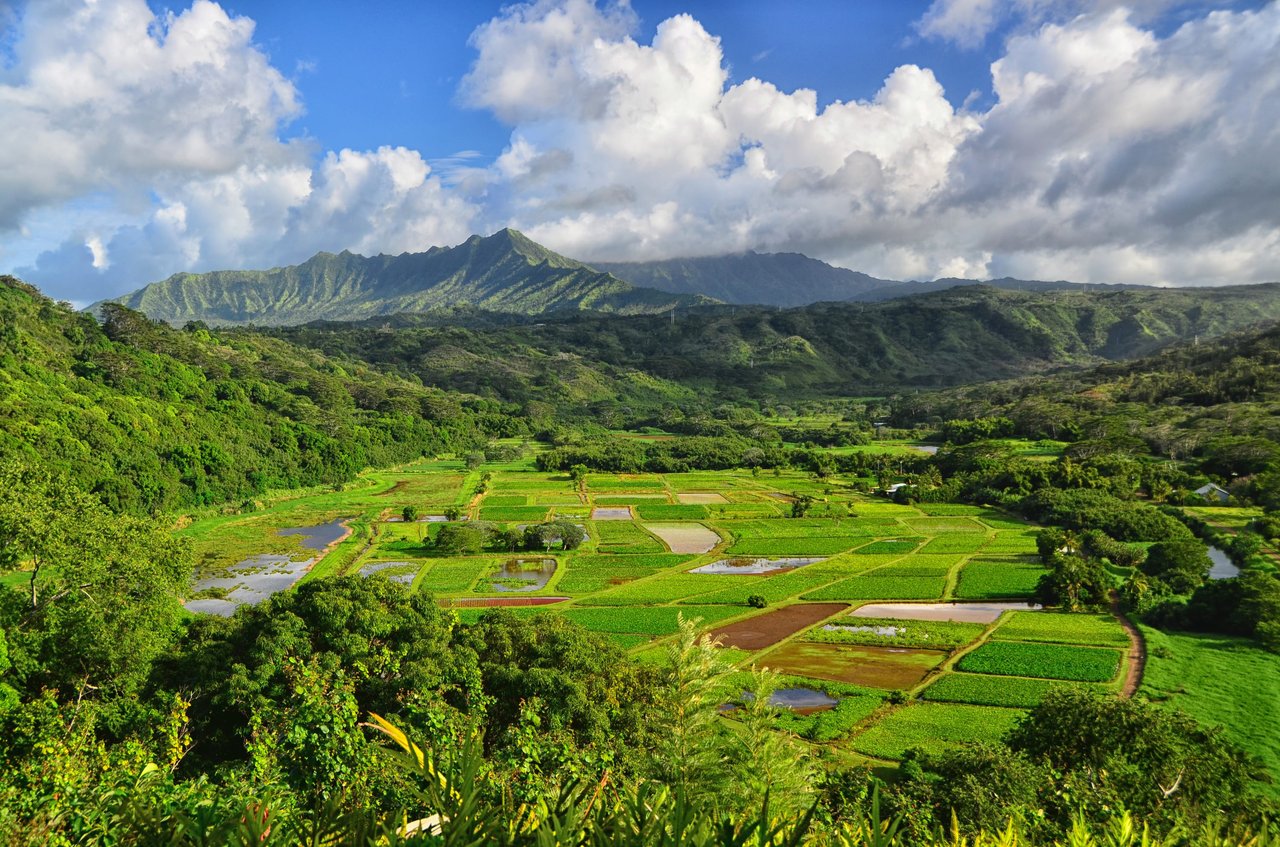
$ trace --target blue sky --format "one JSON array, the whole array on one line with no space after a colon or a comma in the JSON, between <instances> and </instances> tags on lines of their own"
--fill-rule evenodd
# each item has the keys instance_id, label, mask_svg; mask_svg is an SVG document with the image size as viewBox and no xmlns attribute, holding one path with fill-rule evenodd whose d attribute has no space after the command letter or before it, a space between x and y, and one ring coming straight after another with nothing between
<instances>
[{"instance_id":1,"label":"blue sky","mask_svg":"<svg viewBox=\"0 0 1280 847\"><path fill-rule=\"evenodd\" d=\"M256 22L257 39L278 67L291 71L305 97L306 113L287 129L288 134L309 136L325 147L373 148L383 144L404 144L437 158L470 149L495 158L507 142L510 130L486 112L457 104L457 85L476 55L466 42L474 29L496 15L504 3L380 2L366 14L352 15L348 3L295 0L235 0L223 6ZM986 44L978 49L960 49L949 43L920 38L912 26L930 3L895 0L781 2L639 2L631 4L640 19L636 39L649 41L657 24L676 14L690 13L721 40L734 82L760 75L784 89L815 88L821 103L871 98L894 67L908 62L929 66L945 87L948 99L958 107L975 91L981 104L991 97L990 63L999 53ZM152 2L157 12L170 7Z\"/></svg>"},{"instance_id":2,"label":"blue sky","mask_svg":"<svg viewBox=\"0 0 1280 847\"><path fill-rule=\"evenodd\" d=\"M675 3L668 0L535 0L521 5L393 2L360 5L294 0L19 0L0 9L0 272L15 272L57 297L86 302L131 290L179 271L267 267L303 261L318 250L397 253L450 244L511 225L559 252L587 261L655 259L753 250L800 252L888 279L1010 276L1169 285L1214 285L1280 280L1280 4L1249 0L970 0Z\"/></svg>"}]
</instances>

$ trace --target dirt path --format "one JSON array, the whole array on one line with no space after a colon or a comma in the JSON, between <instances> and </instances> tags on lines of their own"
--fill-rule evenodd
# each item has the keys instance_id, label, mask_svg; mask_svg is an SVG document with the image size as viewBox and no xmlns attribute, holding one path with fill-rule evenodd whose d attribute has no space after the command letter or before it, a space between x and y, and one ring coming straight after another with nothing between
<instances>
[{"instance_id":1,"label":"dirt path","mask_svg":"<svg viewBox=\"0 0 1280 847\"><path fill-rule=\"evenodd\" d=\"M1119 598L1116 593L1112 592L1110 611L1125 630L1129 640L1129 646L1126 678L1120 694L1121 698L1126 699L1130 698L1136 693L1142 682L1147 656L1145 640L1135 625L1121 612Z\"/></svg>"}]
</instances>

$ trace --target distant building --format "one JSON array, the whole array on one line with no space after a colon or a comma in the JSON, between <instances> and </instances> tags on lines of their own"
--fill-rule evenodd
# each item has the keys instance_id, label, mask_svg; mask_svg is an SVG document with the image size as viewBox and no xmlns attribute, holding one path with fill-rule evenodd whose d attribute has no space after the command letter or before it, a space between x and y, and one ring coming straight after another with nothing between
<instances>
[{"instance_id":1,"label":"distant building","mask_svg":"<svg viewBox=\"0 0 1280 847\"><path fill-rule=\"evenodd\" d=\"M908 483L895 483L884 489L885 496L893 496L900 489L908 487Z\"/></svg>"},{"instance_id":2,"label":"distant building","mask_svg":"<svg viewBox=\"0 0 1280 847\"><path fill-rule=\"evenodd\" d=\"M1193 492L1210 501L1215 501L1219 503L1226 503L1229 499L1230 495L1227 490L1213 483L1209 483L1197 489Z\"/></svg>"}]
</instances>

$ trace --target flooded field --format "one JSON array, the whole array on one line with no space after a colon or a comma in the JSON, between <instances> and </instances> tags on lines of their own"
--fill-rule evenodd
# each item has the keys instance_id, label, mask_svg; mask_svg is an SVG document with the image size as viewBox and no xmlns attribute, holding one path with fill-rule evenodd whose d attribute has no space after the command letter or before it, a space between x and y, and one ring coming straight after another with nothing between
<instances>
[{"instance_id":1,"label":"flooded field","mask_svg":"<svg viewBox=\"0 0 1280 847\"><path fill-rule=\"evenodd\" d=\"M647 523L644 528L662 540L673 553L690 554L699 554L708 552L721 542L720 536L704 525L695 523Z\"/></svg>"},{"instance_id":2,"label":"flooded field","mask_svg":"<svg viewBox=\"0 0 1280 847\"><path fill-rule=\"evenodd\" d=\"M411 584L416 576L421 564L403 561L387 561L367 564L360 568L359 575L367 577L380 572L385 574L391 581L403 584Z\"/></svg>"},{"instance_id":3,"label":"flooded field","mask_svg":"<svg viewBox=\"0 0 1280 847\"><path fill-rule=\"evenodd\" d=\"M771 646L796 633L845 610L848 606L842 603L808 603L794 605L763 614L752 618L723 626L711 631L712 637L720 639L723 646L749 650L757 650Z\"/></svg>"},{"instance_id":4,"label":"flooded field","mask_svg":"<svg viewBox=\"0 0 1280 847\"><path fill-rule=\"evenodd\" d=\"M909 689L945 658L945 652L925 649L797 642L791 642L770 653L763 661L770 669L786 674L830 680L883 689Z\"/></svg>"},{"instance_id":5,"label":"flooded field","mask_svg":"<svg viewBox=\"0 0 1280 847\"><path fill-rule=\"evenodd\" d=\"M507 560L499 570L488 578L493 590L501 592L529 592L545 587L551 576L555 573L557 565L555 558L545 557L517 558Z\"/></svg>"},{"instance_id":6,"label":"flooded field","mask_svg":"<svg viewBox=\"0 0 1280 847\"><path fill-rule=\"evenodd\" d=\"M736 557L718 561L695 569L689 572L701 574L736 575L765 575L787 570L791 570L824 561L824 558L769 558Z\"/></svg>"},{"instance_id":7,"label":"flooded field","mask_svg":"<svg viewBox=\"0 0 1280 847\"><path fill-rule=\"evenodd\" d=\"M696 504L707 505L726 504L730 502L722 494L714 492L684 492L675 494L678 502L682 504Z\"/></svg>"},{"instance_id":8,"label":"flooded field","mask_svg":"<svg viewBox=\"0 0 1280 847\"><path fill-rule=\"evenodd\" d=\"M592 520L632 520L632 515L630 507L595 507L591 513Z\"/></svg>"},{"instance_id":9,"label":"flooded field","mask_svg":"<svg viewBox=\"0 0 1280 847\"><path fill-rule=\"evenodd\" d=\"M1040 609L1038 605L1021 602L969 602L965 603L877 603L864 605L851 613L851 617L886 618L931 621L949 621L983 623L993 622L1006 611L1017 610Z\"/></svg>"},{"instance_id":10,"label":"flooded field","mask_svg":"<svg viewBox=\"0 0 1280 847\"><path fill-rule=\"evenodd\" d=\"M256 604L276 593L292 588L320 557L313 556L304 560L295 560L293 556L276 554L260 554L245 559L228 568L224 574L204 577L194 582L193 593L216 592L222 596L190 600L185 603L187 610L196 613L230 616L239 605ZM303 547L318 553L341 540L350 532L341 519L314 526L283 529L276 533L281 536L300 536Z\"/></svg>"}]
</instances>

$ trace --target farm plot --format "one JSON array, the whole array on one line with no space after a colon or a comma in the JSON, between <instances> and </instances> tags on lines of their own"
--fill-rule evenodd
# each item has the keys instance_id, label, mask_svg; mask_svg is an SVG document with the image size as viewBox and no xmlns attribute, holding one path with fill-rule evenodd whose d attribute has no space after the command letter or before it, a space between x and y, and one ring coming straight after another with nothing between
<instances>
[{"instance_id":1,"label":"farm plot","mask_svg":"<svg viewBox=\"0 0 1280 847\"><path fill-rule=\"evenodd\" d=\"M722 620L740 614L743 610L724 607L710 607L608 608L584 608L577 607L549 612L562 615L590 630L599 632L628 633L649 636L661 636L676 632L678 628L678 616L682 615L687 620L698 619L703 626L712 625Z\"/></svg>"},{"instance_id":2,"label":"farm plot","mask_svg":"<svg viewBox=\"0 0 1280 847\"><path fill-rule=\"evenodd\" d=\"M700 595L696 602L706 604L745 604L751 595L763 596L772 605L846 576L848 570L823 564L810 566L784 573L763 577L728 577L732 584L711 593ZM717 587L726 585L723 579L717 583Z\"/></svg>"},{"instance_id":3,"label":"farm plot","mask_svg":"<svg viewBox=\"0 0 1280 847\"><path fill-rule=\"evenodd\" d=\"M850 549L865 539L850 537L791 537L739 539L725 551L732 555L774 556L828 556L838 554Z\"/></svg>"},{"instance_id":4,"label":"farm plot","mask_svg":"<svg viewBox=\"0 0 1280 847\"><path fill-rule=\"evenodd\" d=\"M1033 555L1037 553L1035 538L1038 533L1034 531L1024 531L1020 532L996 532L995 536L983 548L983 552L989 554L1012 555Z\"/></svg>"},{"instance_id":5,"label":"farm plot","mask_svg":"<svg viewBox=\"0 0 1280 847\"><path fill-rule=\"evenodd\" d=\"M556 586L557 590L572 594L583 594L606 590L684 563L690 560L688 556L661 554L643 554L639 555L581 555L571 558Z\"/></svg>"},{"instance_id":6,"label":"farm plot","mask_svg":"<svg viewBox=\"0 0 1280 847\"><path fill-rule=\"evenodd\" d=\"M641 606L673 603L711 592L719 587L713 576L678 573L659 575L634 582L583 598L579 603L592 606Z\"/></svg>"},{"instance_id":7,"label":"farm plot","mask_svg":"<svg viewBox=\"0 0 1280 847\"><path fill-rule=\"evenodd\" d=\"M827 644L793 640L763 657L762 663L771 669L786 674L831 680L879 689L907 689L913 687L947 655L937 650L859 645Z\"/></svg>"},{"instance_id":8,"label":"farm plot","mask_svg":"<svg viewBox=\"0 0 1280 847\"><path fill-rule=\"evenodd\" d=\"M547 518L549 510L543 506L494 506L486 505L487 501L483 501L479 511L480 520L500 522L512 522L516 521L531 522L540 522Z\"/></svg>"},{"instance_id":9,"label":"farm plot","mask_svg":"<svg viewBox=\"0 0 1280 847\"><path fill-rule=\"evenodd\" d=\"M902 520L913 532L923 535L938 535L954 533L979 533L984 535L989 531L986 527L972 518L961 516L953 517L933 517L909 518Z\"/></svg>"},{"instance_id":10,"label":"farm plot","mask_svg":"<svg viewBox=\"0 0 1280 847\"><path fill-rule=\"evenodd\" d=\"M673 553L699 554L708 552L720 543L721 539L717 533L702 524L690 523L651 523L644 526L647 530L661 539Z\"/></svg>"},{"instance_id":11,"label":"farm plot","mask_svg":"<svg viewBox=\"0 0 1280 847\"><path fill-rule=\"evenodd\" d=\"M502 560L492 559L443 559L432 562L419 579L418 586L420 591L430 594L451 594L467 592L481 575L498 567Z\"/></svg>"},{"instance_id":12,"label":"farm plot","mask_svg":"<svg viewBox=\"0 0 1280 847\"><path fill-rule=\"evenodd\" d=\"M1039 704L1050 691L1081 684L1042 679L959 673L948 673L929 686L921 695L924 700L933 701L1022 708L1031 708Z\"/></svg>"},{"instance_id":13,"label":"farm plot","mask_svg":"<svg viewBox=\"0 0 1280 847\"><path fill-rule=\"evenodd\" d=\"M991 637L1001 640L1057 643L1083 645L1125 647L1128 643L1128 636L1117 620L1109 614L1060 613L1039 611L1035 612L1015 612L1007 617Z\"/></svg>"},{"instance_id":14,"label":"farm plot","mask_svg":"<svg viewBox=\"0 0 1280 847\"><path fill-rule=\"evenodd\" d=\"M713 637L719 638L724 646L750 650L758 650L772 645L847 608L844 604L798 604L766 613L716 629L711 633Z\"/></svg>"},{"instance_id":15,"label":"farm plot","mask_svg":"<svg viewBox=\"0 0 1280 847\"><path fill-rule=\"evenodd\" d=\"M594 524L598 552L621 553L662 553L666 552L661 542L655 538L634 522L624 521L607 521Z\"/></svg>"},{"instance_id":16,"label":"farm plot","mask_svg":"<svg viewBox=\"0 0 1280 847\"><path fill-rule=\"evenodd\" d=\"M925 538L898 538L879 540L858 548L854 552L860 555L877 555L886 554L905 555L915 550Z\"/></svg>"},{"instance_id":17,"label":"farm plot","mask_svg":"<svg viewBox=\"0 0 1280 847\"><path fill-rule=\"evenodd\" d=\"M934 538L927 542L919 551L923 554L966 554L975 553L981 550L992 540L992 536L968 532L943 535Z\"/></svg>"},{"instance_id":18,"label":"farm plot","mask_svg":"<svg viewBox=\"0 0 1280 847\"><path fill-rule=\"evenodd\" d=\"M1033 596L1039 579L1046 571L1038 562L1024 558L982 558L971 560L962 567L955 593L956 598L973 600L1027 597Z\"/></svg>"},{"instance_id":19,"label":"farm plot","mask_svg":"<svg viewBox=\"0 0 1280 847\"><path fill-rule=\"evenodd\" d=\"M665 488L661 477L654 475L623 475L589 474L586 479L586 489L591 492L624 492L647 491L665 493Z\"/></svg>"},{"instance_id":20,"label":"farm plot","mask_svg":"<svg viewBox=\"0 0 1280 847\"><path fill-rule=\"evenodd\" d=\"M889 760L899 760L908 749L920 748L930 753L938 753L950 747L973 742L997 743L1026 712L1017 709L942 703L913 703L892 712L852 739L850 743L853 749L866 755Z\"/></svg>"},{"instance_id":21,"label":"farm plot","mask_svg":"<svg viewBox=\"0 0 1280 847\"><path fill-rule=\"evenodd\" d=\"M894 618L855 617L849 616L830 622L807 633L806 640L815 642L845 644L863 644L885 646L948 649L970 643L980 636L986 627L982 624L942 621L923 621Z\"/></svg>"},{"instance_id":22,"label":"farm plot","mask_svg":"<svg viewBox=\"0 0 1280 847\"><path fill-rule=\"evenodd\" d=\"M705 519L709 514L706 506L700 505L690 505L647 503L643 501L635 508L641 518L645 520L663 521L696 520Z\"/></svg>"},{"instance_id":23,"label":"farm plot","mask_svg":"<svg viewBox=\"0 0 1280 847\"><path fill-rule=\"evenodd\" d=\"M989 641L961 658L956 669L966 672L1092 682L1106 682L1114 679L1119 670L1121 653L1116 650L1099 648L1005 641Z\"/></svg>"},{"instance_id":24,"label":"farm plot","mask_svg":"<svg viewBox=\"0 0 1280 847\"><path fill-rule=\"evenodd\" d=\"M964 557L959 555L915 554L898 559L887 565L879 567L867 575L876 577L895 576L920 577L945 577L953 568L961 563Z\"/></svg>"},{"instance_id":25,"label":"farm plot","mask_svg":"<svg viewBox=\"0 0 1280 847\"><path fill-rule=\"evenodd\" d=\"M918 599L928 600L941 598L945 589L945 579L941 577L897 576L878 577L873 573L866 575L853 577L806 594L804 600L873 600L877 599L906 600Z\"/></svg>"}]
</instances>

